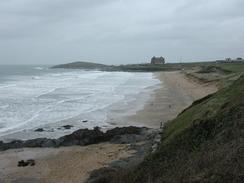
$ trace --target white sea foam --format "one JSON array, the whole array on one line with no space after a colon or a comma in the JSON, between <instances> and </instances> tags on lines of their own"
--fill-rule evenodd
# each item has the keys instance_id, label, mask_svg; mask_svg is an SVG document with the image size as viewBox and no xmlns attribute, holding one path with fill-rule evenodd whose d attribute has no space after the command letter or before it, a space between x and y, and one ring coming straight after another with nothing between
<instances>
[{"instance_id":1,"label":"white sea foam","mask_svg":"<svg viewBox=\"0 0 244 183\"><path fill-rule=\"evenodd\" d=\"M11 87L17 86L14 84L0 84L0 89Z\"/></svg>"},{"instance_id":2,"label":"white sea foam","mask_svg":"<svg viewBox=\"0 0 244 183\"><path fill-rule=\"evenodd\" d=\"M59 126L66 123L77 125L77 128L82 127L86 127L91 128L95 126L105 126L107 113L111 110L111 106L116 103L126 104L130 101L134 99L136 95L151 86L153 86L159 83L159 81L153 78L151 73L136 73L116 72L82 71L71 71L56 73L51 72L36 76L26 76L18 77L14 80L4 83L0 83L0 127L0 136L4 136L24 130L30 130L39 127L46 127L51 128L55 126ZM82 123L81 120L88 120L88 123Z\"/></svg>"},{"instance_id":3,"label":"white sea foam","mask_svg":"<svg viewBox=\"0 0 244 183\"><path fill-rule=\"evenodd\" d=\"M36 70L43 70L45 68L41 67L35 67Z\"/></svg>"}]
</instances>

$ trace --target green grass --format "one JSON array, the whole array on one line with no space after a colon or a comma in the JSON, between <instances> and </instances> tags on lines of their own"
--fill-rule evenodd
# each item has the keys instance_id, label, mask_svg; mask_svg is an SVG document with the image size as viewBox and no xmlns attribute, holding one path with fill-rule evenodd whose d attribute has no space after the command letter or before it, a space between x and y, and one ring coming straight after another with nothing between
<instances>
[{"instance_id":1,"label":"green grass","mask_svg":"<svg viewBox=\"0 0 244 183\"><path fill-rule=\"evenodd\" d=\"M186 70L185 72L187 76L191 78L199 81L203 83L205 83L214 82L218 87L219 88L223 88L229 86L235 80L240 77L240 75L244 74L244 62L242 63L219 63L210 62L206 63L202 63L196 67L195 68L194 70Z\"/></svg>"},{"instance_id":2,"label":"green grass","mask_svg":"<svg viewBox=\"0 0 244 183\"><path fill-rule=\"evenodd\" d=\"M231 97L238 95L244 95L244 82L240 82L240 86L236 84L231 87L227 88L224 88L218 92L212 95L199 100L199 101L203 101L201 102L195 101L192 106L191 106L177 117L177 118L172 121L168 122L164 130L163 141L163 143L167 143L170 139L173 139L176 135L180 133L185 129L192 125L194 123L196 123L202 119L209 119L216 115L222 106L226 103L231 100Z\"/></svg>"},{"instance_id":3,"label":"green grass","mask_svg":"<svg viewBox=\"0 0 244 183\"><path fill-rule=\"evenodd\" d=\"M223 69L228 70L235 73L240 73L244 72L244 63L227 63L223 64L217 64L217 66L221 67Z\"/></svg>"}]
</instances>

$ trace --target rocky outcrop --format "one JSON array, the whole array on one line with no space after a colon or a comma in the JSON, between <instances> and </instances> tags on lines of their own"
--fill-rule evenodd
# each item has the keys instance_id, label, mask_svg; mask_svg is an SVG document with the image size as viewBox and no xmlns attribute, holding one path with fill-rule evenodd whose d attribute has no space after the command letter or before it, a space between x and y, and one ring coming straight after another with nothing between
<instances>
[{"instance_id":1,"label":"rocky outcrop","mask_svg":"<svg viewBox=\"0 0 244 183\"><path fill-rule=\"evenodd\" d=\"M45 130L43 128L39 128L33 131L37 132L43 132Z\"/></svg>"},{"instance_id":2,"label":"rocky outcrop","mask_svg":"<svg viewBox=\"0 0 244 183\"><path fill-rule=\"evenodd\" d=\"M35 165L35 160L31 159L30 159L26 161L23 160L19 161L17 166L20 167L33 166Z\"/></svg>"},{"instance_id":3,"label":"rocky outcrop","mask_svg":"<svg viewBox=\"0 0 244 183\"><path fill-rule=\"evenodd\" d=\"M107 131L106 133L102 132L98 127L96 127L92 130L86 129L81 129L76 131L69 135L66 135L57 139L40 138L23 141L21 140L15 140L11 142L7 143L0 141L0 149L1 151L9 149L21 148L28 147L32 148L37 147L57 147L66 146L79 145L83 146L107 141L115 142L119 142L124 141L122 142L127 143L131 141L135 141L140 138L143 138L139 135L144 133L148 130L147 128L143 128L130 126L130 127L115 128Z\"/></svg>"},{"instance_id":4,"label":"rocky outcrop","mask_svg":"<svg viewBox=\"0 0 244 183\"><path fill-rule=\"evenodd\" d=\"M73 125L66 125L62 126L64 129L70 129L74 127Z\"/></svg>"},{"instance_id":5,"label":"rocky outcrop","mask_svg":"<svg viewBox=\"0 0 244 183\"><path fill-rule=\"evenodd\" d=\"M121 176L126 174L130 170L137 167L144 159L146 155L150 153L155 151L161 139L160 130L152 129L148 129L144 128L142 131L140 128L115 128L106 134L113 134L112 136L116 134L124 134L122 135L117 135L113 137L110 141L111 142L123 144L125 143L129 145L130 150L132 150L135 152L131 156L113 161L105 167L100 168L93 171L89 174L88 179L84 183L99 183L122 182L119 180Z\"/></svg>"}]
</instances>

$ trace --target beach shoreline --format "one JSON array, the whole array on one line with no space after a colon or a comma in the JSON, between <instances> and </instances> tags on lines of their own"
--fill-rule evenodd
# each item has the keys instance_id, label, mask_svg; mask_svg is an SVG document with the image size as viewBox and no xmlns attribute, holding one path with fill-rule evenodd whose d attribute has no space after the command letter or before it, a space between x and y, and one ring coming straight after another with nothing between
<instances>
[{"instance_id":1,"label":"beach shoreline","mask_svg":"<svg viewBox=\"0 0 244 183\"><path fill-rule=\"evenodd\" d=\"M131 116L127 116L124 120L128 122L126 123L132 124L136 126L143 126L156 129L160 127L161 123L163 124L168 121L173 119L182 111L187 107L191 105L194 101L217 91L217 86L212 83L210 84L204 84L202 83L187 77L183 71L172 71L170 72L156 72L153 76L161 81L160 87L154 90L151 95L150 99L147 101L142 110L136 112L136 114Z\"/></svg>"},{"instance_id":2,"label":"beach shoreline","mask_svg":"<svg viewBox=\"0 0 244 183\"><path fill-rule=\"evenodd\" d=\"M114 161L132 156L136 153L129 148L130 144L100 143L81 147L78 146L56 148L34 148L14 149L0 152L0 174L3 182L9 182L17 180L24 182L51 182L64 182L68 180L71 182L83 182L88 177L90 172L94 170L108 165ZM186 77L183 72L178 71L174 72L159 72L155 73L155 77L161 81L160 87L154 91L142 110L138 111L133 116L126 116L117 123L122 126L128 126L132 125L137 126L144 126L157 129L160 127L160 124L171 120L179 114L182 110L190 105L194 101L218 90L214 84L201 84ZM17 161L31 157L37 161L37 165L33 168L30 167L22 168L17 167Z\"/></svg>"},{"instance_id":3,"label":"beach shoreline","mask_svg":"<svg viewBox=\"0 0 244 183\"><path fill-rule=\"evenodd\" d=\"M77 130L86 128L91 129L97 126L105 130L113 128L118 125L118 119L124 116L133 115L139 110L143 109L144 104L150 97L151 92L154 90L154 86L160 84L159 80L153 78L153 73L140 73L88 71L72 71L70 74L68 70L61 74L60 78L55 76L54 78L48 75L40 77L41 82L38 80L24 82L32 86L30 90L37 94L33 96L31 95L22 96L22 93L9 96L10 91L1 91L7 100L1 98L2 101L8 104L9 108L5 108L1 116L0 127L0 140L7 142L17 139L24 140L39 138L58 138L62 136L67 135ZM33 110L31 109L26 113L20 116L23 107L24 111L29 105L33 105ZM18 87L12 88L14 92L18 91L19 85L23 88L28 89L25 85L21 85L16 81ZM67 85L63 83L64 78L71 80L71 84ZM45 93L41 92L35 86L39 84ZM50 86L54 79L59 84ZM121 126L125 125L123 120ZM69 125L69 129L64 127ZM17 101L12 104L11 101ZM62 81L60 85L60 80Z\"/></svg>"}]
</instances>

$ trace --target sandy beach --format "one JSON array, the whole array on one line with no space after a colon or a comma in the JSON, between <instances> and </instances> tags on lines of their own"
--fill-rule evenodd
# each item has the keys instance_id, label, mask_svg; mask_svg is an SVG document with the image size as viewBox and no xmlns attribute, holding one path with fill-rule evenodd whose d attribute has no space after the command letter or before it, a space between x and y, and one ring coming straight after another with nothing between
<instances>
[{"instance_id":1,"label":"sandy beach","mask_svg":"<svg viewBox=\"0 0 244 183\"><path fill-rule=\"evenodd\" d=\"M107 165L110 162L114 160L127 157L133 154L133 151L129 150L126 144L116 144L100 143L102 144L91 145L82 147L78 146L71 147L53 148L35 148L31 149L29 148L14 150L9 150L4 152L0 152L0 178L0 182L6 182L27 183L25 182L35 183L40 182L53 183L57 182L62 183L70 183L83 182L87 176L87 173L95 169L97 169ZM35 159L36 165L32 167L17 167L17 162L21 159Z\"/></svg>"},{"instance_id":2,"label":"sandy beach","mask_svg":"<svg viewBox=\"0 0 244 183\"><path fill-rule=\"evenodd\" d=\"M62 183L71 182L84 182L91 171L107 165L113 161L131 156L135 152L128 148L128 144L120 144L100 143L102 144L91 145L83 147L64 147L56 149L52 148L19 149L0 152L0 182L12 183L13 182L24 183L28 182L33 183L37 182L52 183L58 182ZM213 85L202 84L189 79L181 72L159 72L154 74L161 82L160 88L154 91L150 99L145 105L143 110L139 111L134 115L125 118L119 123L125 125L133 125L144 126L152 128L159 128L161 122L165 122L174 118L180 112L194 101L218 90L217 87ZM36 159L36 165L33 167L17 167L17 162L22 159L28 159Z\"/></svg>"},{"instance_id":3,"label":"sandy beach","mask_svg":"<svg viewBox=\"0 0 244 183\"><path fill-rule=\"evenodd\" d=\"M155 90L150 99L145 106L143 110L137 112L136 115L129 116L126 121L140 126L145 126L151 128L159 128L161 122L164 123L174 118L183 110L188 106L192 104L192 102L205 96L209 94L217 91L217 87L213 84L203 84L189 78L185 76L184 72L174 71L172 72L161 72L155 73L155 77L161 81L161 85L159 89Z\"/></svg>"}]
</instances>

